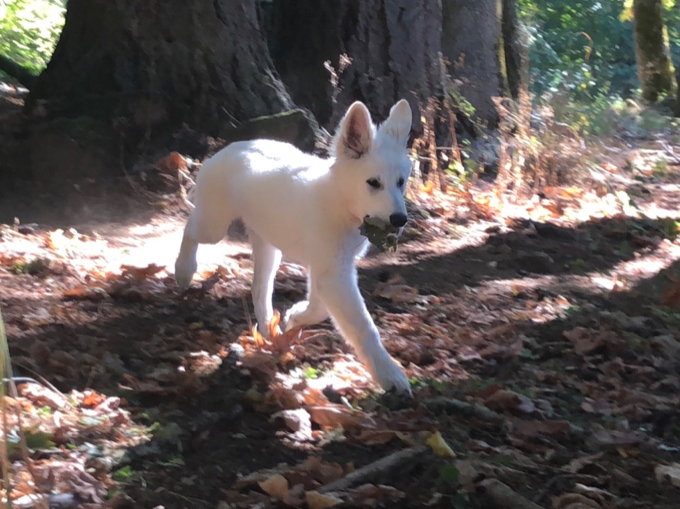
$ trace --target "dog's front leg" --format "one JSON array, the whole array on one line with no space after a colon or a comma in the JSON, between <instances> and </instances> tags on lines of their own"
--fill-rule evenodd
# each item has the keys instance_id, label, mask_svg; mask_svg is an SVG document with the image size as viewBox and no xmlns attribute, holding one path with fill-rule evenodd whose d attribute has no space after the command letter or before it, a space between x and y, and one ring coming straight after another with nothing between
<instances>
[{"instance_id":1,"label":"dog's front leg","mask_svg":"<svg viewBox=\"0 0 680 509\"><path fill-rule=\"evenodd\" d=\"M358 287L356 270L353 264L343 266L311 268L311 277L315 279L318 292L321 299L341 333L354 347L360 360L364 363L374 379L386 390L394 388L398 393L411 393L408 379L402 369L390 356L382 344L378 330L372 320L364 302Z\"/></svg>"}]
</instances>

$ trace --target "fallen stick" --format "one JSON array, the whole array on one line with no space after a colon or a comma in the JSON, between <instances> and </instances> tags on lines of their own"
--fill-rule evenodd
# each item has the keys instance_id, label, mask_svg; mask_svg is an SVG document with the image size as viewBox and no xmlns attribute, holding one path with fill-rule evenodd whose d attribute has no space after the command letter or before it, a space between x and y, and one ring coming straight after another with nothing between
<instances>
[{"instance_id":1,"label":"fallen stick","mask_svg":"<svg viewBox=\"0 0 680 509\"><path fill-rule=\"evenodd\" d=\"M424 406L429 410L434 412L443 411L455 412L474 417L494 423L502 423L507 421L506 417L496 412L481 404L470 403L446 397L437 397L423 401Z\"/></svg>"},{"instance_id":2,"label":"fallen stick","mask_svg":"<svg viewBox=\"0 0 680 509\"><path fill-rule=\"evenodd\" d=\"M486 479L477 484L477 492L484 496L492 506L501 509L545 509L538 505L516 492L511 488L497 479Z\"/></svg>"},{"instance_id":3,"label":"fallen stick","mask_svg":"<svg viewBox=\"0 0 680 509\"><path fill-rule=\"evenodd\" d=\"M363 484L371 482L379 476L383 475L399 466L400 464L412 461L428 449L424 446L418 446L401 450L380 459L353 472L338 480L324 486L317 490L320 493L325 493L344 490L358 484Z\"/></svg>"}]
</instances>

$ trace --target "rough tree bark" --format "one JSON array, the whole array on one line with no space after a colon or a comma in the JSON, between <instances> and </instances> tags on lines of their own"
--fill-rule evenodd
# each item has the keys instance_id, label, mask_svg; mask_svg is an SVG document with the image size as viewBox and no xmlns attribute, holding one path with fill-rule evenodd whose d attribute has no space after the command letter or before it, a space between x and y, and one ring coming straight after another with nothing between
<instances>
[{"instance_id":1,"label":"rough tree bark","mask_svg":"<svg viewBox=\"0 0 680 509\"><path fill-rule=\"evenodd\" d=\"M331 2L319 2L315 0L275 0L271 14L273 23L269 40L274 62L295 101L311 109L322 124L331 128L353 100L363 100L378 120L383 119L388 115L390 107L400 98L406 98L414 109L419 105L423 105L428 97L441 96L443 90L440 60L441 9L439 0L335 0ZM341 54L346 54L352 61L339 76L335 99L330 73L324 67L324 62L329 61L335 70L340 69ZM419 114L414 114L414 129L417 133L421 128Z\"/></svg>"},{"instance_id":2,"label":"rough tree bark","mask_svg":"<svg viewBox=\"0 0 680 509\"><path fill-rule=\"evenodd\" d=\"M673 68L670 56L670 51L667 31L663 18L663 0L634 0L633 4L634 30L636 51L637 71L642 91L643 98L651 102L655 102L661 94L670 92L673 86Z\"/></svg>"},{"instance_id":3,"label":"rough tree bark","mask_svg":"<svg viewBox=\"0 0 680 509\"><path fill-rule=\"evenodd\" d=\"M502 8L501 27L503 43L503 51L508 92L513 99L517 99L522 85L522 49L520 37L520 27L517 12L516 0L502 0Z\"/></svg>"},{"instance_id":4,"label":"rough tree bark","mask_svg":"<svg viewBox=\"0 0 680 509\"><path fill-rule=\"evenodd\" d=\"M255 0L199 0L191 2L180 0L147 1L119 0L69 0L65 26L51 61L32 87L28 103L29 109L39 104L50 118L86 116L113 120L133 142L174 131L184 124L208 134L217 134L225 127L251 118L285 111L293 106L292 100L273 68L264 38L259 29Z\"/></svg>"},{"instance_id":5,"label":"rough tree bark","mask_svg":"<svg viewBox=\"0 0 680 509\"><path fill-rule=\"evenodd\" d=\"M501 38L501 27L497 0L442 0L443 17L442 38L441 46L443 55L449 61L449 74L460 83L457 92L474 106L476 116L491 127L497 124L497 113L492 97L501 95L501 77L499 53Z\"/></svg>"}]
</instances>

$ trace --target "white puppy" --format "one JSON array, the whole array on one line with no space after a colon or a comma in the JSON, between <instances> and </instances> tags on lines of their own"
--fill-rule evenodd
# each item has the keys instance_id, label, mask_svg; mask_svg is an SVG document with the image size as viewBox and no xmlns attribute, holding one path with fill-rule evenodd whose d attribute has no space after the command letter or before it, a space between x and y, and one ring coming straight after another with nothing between
<instances>
[{"instance_id":1,"label":"white puppy","mask_svg":"<svg viewBox=\"0 0 680 509\"><path fill-rule=\"evenodd\" d=\"M297 303L285 315L285 329L315 324L330 316L345 339L349 341L376 381L385 389L410 392L409 382L402 369L387 353L358 289L355 260L367 250L368 243L358 230L366 216L389 221L394 227L402 227L408 221L403 192L412 167L406 147L413 117L407 100L400 100L392 108L386 121L376 128L365 105L359 101L352 104L340 124L333 143L333 157L326 159L303 153L290 144L268 140L255 140L230 144L205 162L198 174L194 195L195 208L188 219L175 269L175 277L180 287L187 287L197 267L196 255L199 243L217 243L224 237L230 224L238 217L245 224L253 250L254 268L252 294L259 331L266 336L273 314L272 297L275 275L283 256L305 267L308 274L308 299Z\"/></svg>"}]
</instances>

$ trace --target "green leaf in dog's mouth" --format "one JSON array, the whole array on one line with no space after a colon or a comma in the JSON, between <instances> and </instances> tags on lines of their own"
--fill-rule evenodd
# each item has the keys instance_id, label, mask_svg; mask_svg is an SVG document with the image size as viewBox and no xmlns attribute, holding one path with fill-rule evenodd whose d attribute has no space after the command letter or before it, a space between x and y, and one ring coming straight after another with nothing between
<instances>
[{"instance_id":1,"label":"green leaf in dog's mouth","mask_svg":"<svg viewBox=\"0 0 680 509\"><path fill-rule=\"evenodd\" d=\"M395 227L388 222L380 218L374 217L366 216L359 229L360 233L368 239L370 243L377 247L381 251L394 252L397 248L399 227Z\"/></svg>"}]
</instances>

